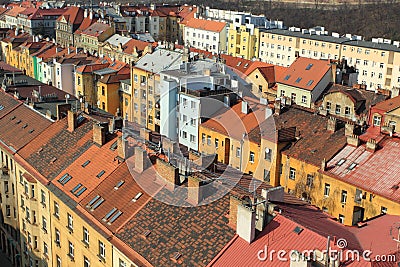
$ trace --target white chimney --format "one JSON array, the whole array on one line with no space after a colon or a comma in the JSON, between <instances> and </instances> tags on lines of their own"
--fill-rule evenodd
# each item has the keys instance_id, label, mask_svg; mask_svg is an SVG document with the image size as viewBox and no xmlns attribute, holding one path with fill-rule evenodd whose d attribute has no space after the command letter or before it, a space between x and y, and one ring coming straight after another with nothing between
<instances>
[{"instance_id":1,"label":"white chimney","mask_svg":"<svg viewBox=\"0 0 400 267\"><path fill-rule=\"evenodd\" d=\"M243 100L241 103L241 112L245 114L248 114L248 104L247 102Z\"/></svg>"},{"instance_id":2,"label":"white chimney","mask_svg":"<svg viewBox=\"0 0 400 267\"><path fill-rule=\"evenodd\" d=\"M249 243L250 243L254 240L255 236L256 216L256 212L250 207L244 206L243 204L239 204L238 206L237 215L237 227L236 231L239 236Z\"/></svg>"},{"instance_id":3,"label":"white chimney","mask_svg":"<svg viewBox=\"0 0 400 267\"><path fill-rule=\"evenodd\" d=\"M86 8L84 11L84 17L85 19L88 15L88 10Z\"/></svg>"}]
</instances>

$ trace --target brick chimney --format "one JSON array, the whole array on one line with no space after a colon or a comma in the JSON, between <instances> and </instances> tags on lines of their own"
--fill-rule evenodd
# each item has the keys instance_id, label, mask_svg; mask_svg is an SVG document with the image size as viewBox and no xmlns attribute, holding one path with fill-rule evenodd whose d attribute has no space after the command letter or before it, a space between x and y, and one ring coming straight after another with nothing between
<instances>
[{"instance_id":1,"label":"brick chimney","mask_svg":"<svg viewBox=\"0 0 400 267\"><path fill-rule=\"evenodd\" d=\"M377 148L377 144L376 140L375 140L371 138L371 139L368 140L366 144L366 150L371 152L375 152Z\"/></svg>"},{"instance_id":2,"label":"brick chimney","mask_svg":"<svg viewBox=\"0 0 400 267\"><path fill-rule=\"evenodd\" d=\"M237 217L238 205L242 204L243 202L241 199L236 196L232 195L230 197L229 220L229 224L235 227L236 229L237 221Z\"/></svg>"},{"instance_id":3,"label":"brick chimney","mask_svg":"<svg viewBox=\"0 0 400 267\"><path fill-rule=\"evenodd\" d=\"M352 134L354 135L351 135L347 136L347 144L355 147L358 147L360 144L359 136Z\"/></svg>"},{"instance_id":4,"label":"brick chimney","mask_svg":"<svg viewBox=\"0 0 400 267\"><path fill-rule=\"evenodd\" d=\"M127 155L127 150L126 152L127 146L126 148L127 143L127 139L126 141L121 135L117 140L117 154L120 158L125 160Z\"/></svg>"},{"instance_id":5,"label":"brick chimney","mask_svg":"<svg viewBox=\"0 0 400 267\"><path fill-rule=\"evenodd\" d=\"M106 133L107 129L99 124L95 124L97 123L93 124L93 142L98 145L101 146L105 144L106 140Z\"/></svg>"},{"instance_id":6,"label":"brick chimney","mask_svg":"<svg viewBox=\"0 0 400 267\"><path fill-rule=\"evenodd\" d=\"M169 150L170 153L179 153L179 147L178 143L168 138L164 137L163 139L162 137L162 148L165 150Z\"/></svg>"},{"instance_id":7,"label":"brick chimney","mask_svg":"<svg viewBox=\"0 0 400 267\"><path fill-rule=\"evenodd\" d=\"M156 163L156 168L158 175L162 177L167 183L166 184L166 188L169 190L173 191L175 188L175 186L179 185L180 181L179 176L179 169L175 167L169 163L164 161L164 160L157 158Z\"/></svg>"},{"instance_id":8,"label":"brick chimney","mask_svg":"<svg viewBox=\"0 0 400 267\"><path fill-rule=\"evenodd\" d=\"M134 170L139 173L141 173L147 169L150 165L150 160L148 156L147 151L142 148L143 147L136 146L134 149L134 155L135 165Z\"/></svg>"},{"instance_id":9,"label":"brick chimney","mask_svg":"<svg viewBox=\"0 0 400 267\"><path fill-rule=\"evenodd\" d=\"M200 177L192 175L191 174L188 178L188 195L187 202L193 205L198 205L203 199L203 192L204 188L202 179Z\"/></svg>"},{"instance_id":10,"label":"brick chimney","mask_svg":"<svg viewBox=\"0 0 400 267\"><path fill-rule=\"evenodd\" d=\"M355 130L355 126L353 122L347 122L345 126L345 136L349 136L353 135Z\"/></svg>"},{"instance_id":11,"label":"brick chimney","mask_svg":"<svg viewBox=\"0 0 400 267\"><path fill-rule=\"evenodd\" d=\"M68 131L72 132L76 129L77 125L77 114L74 112L70 110L67 111L68 123Z\"/></svg>"},{"instance_id":12,"label":"brick chimney","mask_svg":"<svg viewBox=\"0 0 400 267\"><path fill-rule=\"evenodd\" d=\"M243 204L239 204L237 208L237 224L236 231L239 236L249 243L251 243L255 238L256 212L253 208L246 206Z\"/></svg>"},{"instance_id":13,"label":"brick chimney","mask_svg":"<svg viewBox=\"0 0 400 267\"><path fill-rule=\"evenodd\" d=\"M323 158L321 162L321 169L322 171L326 171L327 167L327 163L326 158Z\"/></svg>"},{"instance_id":14,"label":"brick chimney","mask_svg":"<svg viewBox=\"0 0 400 267\"><path fill-rule=\"evenodd\" d=\"M327 130L333 132L335 132L337 129L337 122L336 118L332 117L329 117L328 119L327 126Z\"/></svg>"}]
</instances>

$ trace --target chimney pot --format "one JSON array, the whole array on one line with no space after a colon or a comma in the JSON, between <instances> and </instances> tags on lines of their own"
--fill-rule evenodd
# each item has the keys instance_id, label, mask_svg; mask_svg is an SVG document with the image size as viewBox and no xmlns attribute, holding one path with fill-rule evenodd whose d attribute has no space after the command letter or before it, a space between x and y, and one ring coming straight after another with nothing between
<instances>
[{"instance_id":1,"label":"chimney pot","mask_svg":"<svg viewBox=\"0 0 400 267\"><path fill-rule=\"evenodd\" d=\"M338 124L337 126L337 122L336 118L332 117L329 117L328 119L327 126L327 130L332 132L336 132L337 128Z\"/></svg>"},{"instance_id":2,"label":"chimney pot","mask_svg":"<svg viewBox=\"0 0 400 267\"><path fill-rule=\"evenodd\" d=\"M354 135L351 135L347 136L347 144L352 146L357 147L360 145L360 141L358 136L353 134Z\"/></svg>"},{"instance_id":3,"label":"chimney pot","mask_svg":"<svg viewBox=\"0 0 400 267\"><path fill-rule=\"evenodd\" d=\"M366 150L371 152L375 152L377 148L377 145L376 140L371 138L371 139L368 140L366 144Z\"/></svg>"},{"instance_id":4,"label":"chimney pot","mask_svg":"<svg viewBox=\"0 0 400 267\"><path fill-rule=\"evenodd\" d=\"M347 122L345 126L345 136L350 136L354 134L355 128L355 127L354 123L350 122Z\"/></svg>"}]
</instances>

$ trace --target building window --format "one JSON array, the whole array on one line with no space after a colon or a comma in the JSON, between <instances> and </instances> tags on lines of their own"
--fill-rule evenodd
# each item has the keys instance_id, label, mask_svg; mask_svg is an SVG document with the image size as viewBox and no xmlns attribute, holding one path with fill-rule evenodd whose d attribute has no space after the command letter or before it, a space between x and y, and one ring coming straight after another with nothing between
<instances>
[{"instance_id":1,"label":"building window","mask_svg":"<svg viewBox=\"0 0 400 267\"><path fill-rule=\"evenodd\" d=\"M307 96L303 95L302 97L302 101L301 99L302 103L305 103L303 104L307 103Z\"/></svg>"},{"instance_id":2,"label":"building window","mask_svg":"<svg viewBox=\"0 0 400 267\"><path fill-rule=\"evenodd\" d=\"M59 206L57 202L54 202L54 215L58 220L59 218Z\"/></svg>"},{"instance_id":3,"label":"building window","mask_svg":"<svg viewBox=\"0 0 400 267\"><path fill-rule=\"evenodd\" d=\"M56 263L57 261L56 265L57 267L61 267L62 266L61 262L61 258L57 255L56 256Z\"/></svg>"},{"instance_id":4,"label":"building window","mask_svg":"<svg viewBox=\"0 0 400 267\"><path fill-rule=\"evenodd\" d=\"M207 145L211 145L211 136L208 135L207 138Z\"/></svg>"},{"instance_id":5,"label":"building window","mask_svg":"<svg viewBox=\"0 0 400 267\"><path fill-rule=\"evenodd\" d=\"M344 224L345 218L345 216L341 214L339 214L339 222L342 224Z\"/></svg>"},{"instance_id":6,"label":"building window","mask_svg":"<svg viewBox=\"0 0 400 267\"><path fill-rule=\"evenodd\" d=\"M186 131L182 131L182 137L185 139L187 139L187 132Z\"/></svg>"},{"instance_id":7,"label":"building window","mask_svg":"<svg viewBox=\"0 0 400 267\"><path fill-rule=\"evenodd\" d=\"M342 189L341 198L341 203L344 204L347 202L347 191L343 190Z\"/></svg>"},{"instance_id":8,"label":"building window","mask_svg":"<svg viewBox=\"0 0 400 267\"><path fill-rule=\"evenodd\" d=\"M35 186L33 185L31 185L31 198L35 198Z\"/></svg>"},{"instance_id":9,"label":"building window","mask_svg":"<svg viewBox=\"0 0 400 267\"><path fill-rule=\"evenodd\" d=\"M102 96L105 96L105 88L106 87L102 86L101 87Z\"/></svg>"},{"instance_id":10,"label":"building window","mask_svg":"<svg viewBox=\"0 0 400 267\"><path fill-rule=\"evenodd\" d=\"M194 135L190 134L190 142L195 143L196 138L195 137Z\"/></svg>"},{"instance_id":11,"label":"building window","mask_svg":"<svg viewBox=\"0 0 400 267\"><path fill-rule=\"evenodd\" d=\"M72 215L68 213L68 223L67 228L68 226L69 230L73 231L73 219Z\"/></svg>"},{"instance_id":12,"label":"building window","mask_svg":"<svg viewBox=\"0 0 400 267\"><path fill-rule=\"evenodd\" d=\"M345 109L345 116L349 116L350 114L350 107L346 106Z\"/></svg>"},{"instance_id":13,"label":"building window","mask_svg":"<svg viewBox=\"0 0 400 267\"><path fill-rule=\"evenodd\" d=\"M42 218L42 228L45 233L47 233L47 221L45 217L43 215Z\"/></svg>"},{"instance_id":14,"label":"building window","mask_svg":"<svg viewBox=\"0 0 400 267\"><path fill-rule=\"evenodd\" d=\"M87 228L83 227L83 240L82 240L85 244L89 244L89 232Z\"/></svg>"},{"instance_id":15,"label":"building window","mask_svg":"<svg viewBox=\"0 0 400 267\"><path fill-rule=\"evenodd\" d=\"M191 126L195 126L196 124L196 119L192 118L191 118L190 122Z\"/></svg>"},{"instance_id":16,"label":"building window","mask_svg":"<svg viewBox=\"0 0 400 267\"><path fill-rule=\"evenodd\" d=\"M74 258L74 246L69 240L69 251L68 255L72 258Z\"/></svg>"},{"instance_id":17,"label":"building window","mask_svg":"<svg viewBox=\"0 0 400 267\"><path fill-rule=\"evenodd\" d=\"M265 169L264 170L263 177L264 181L269 183L270 181L270 171Z\"/></svg>"},{"instance_id":18,"label":"building window","mask_svg":"<svg viewBox=\"0 0 400 267\"><path fill-rule=\"evenodd\" d=\"M296 169L295 169L291 167L290 169L289 178L293 180L295 180L296 174Z\"/></svg>"},{"instance_id":19,"label":"building window","mask_svg":"<svg viewBox=\"0 0 400 267\"><path fill-rule=\"evenodd\" d=\"M58 245L60 245L60 231L57 229L55 229L55 243Z\"/></svg>"},{"instance_id":20,"label":"building window","mask_svg":"<svg viewBox=\"0 0 400 267\"><path fill-rule=\"evenodd\" d=\"M46 255L48 255L48 247L47 243L44 242L43 245L43 253Z\"/></svg>"},{"instance_id":21,"label":"building window","mask_svg":"<svg viewBox=\"0 0 400 267\"><path fill-rule=\"evenodd\" d=\"M324 196L327 197L329 196L330 192L330 184L325 183L324 192Z\"/></svg>"},{"instance_id":22,"label":"building window","mask_svg":"<svg viewBox=\"0 0 400 267\"><path fill-rule=\"evenodd\" d=\"M291 97L292 103L296 103L296 94L295 93L291 93Z\"/></svg>"},{"instance_id":23,"label":"building window","mask_svg":"<svg viewBox=\"0 0 400 267\"><path fill-rule=\"evenodd\" d=\"M309 174L307 176L306 186L311 188L313 187L314 177L313 175Z\"/></svg>"},{"instance_id":24,"label":"building window","mask_svg":"<svg viewBox=\"0 0 400 267\"><path fill-rule=\"evenodd\" d=\"M264 159L268 161L271 161L272 155L272 150L268 148L266 148L265 151Z\"/></svg>"},{"instance_id":25,"label":"building window","mask_svg":"<svg viewBox=\"0 0 400 267\"><path fill-rule=\"evenodd\" d=\"M99 256L103 258L104 260L105 256L105 252L106 254L105 248L105 244L103 242L99 241Z\"/></svg>"},{"instance_id":26,"label":"building window","mask_svg":"<svg viewBox=\"0 0 400 267\"><path fill-rule=\"evenodd\" d=\"M84 267L90 267L90 262L88 258L84 257Z\"/></svg>"},{"instance_id":27,"label":"building window","mask_svg":"<svg viewBox=\"0 0 400 267\"><path fill-rule=\"evenodd\" d=\"M285 96L285 91L283 90L281 90L281 94L279 95L284 96Z\"/></svg>"},{"instance_id":28,"label":"building window","mask_svg":"<svg viewBox=\"0 0 400 267\"><path fill-rule=\"evenodd\" d=\"M193 101L191 101L191 108L194 109L196 108L196 103Z\"/></svg>"},{"instance_id":29,"label":"building window","mask_svg":"<svg viewBox=\"0 0 400 267\"><path fill-rule=\"evenodd\" d=\"M6 205L6 216L9 217L11 216L11 210L10 205Z\"/></svg>"},{"instance_id":30,"label":"building window","mask_svg":"<svg viewBox=\"0 0 400 267\"><path fill-rule=\"evenodd\" d=\"M381 117L376 115L374 116L373 117L373 125L376 126L380 126L381 122Z\"/></svg>"},{"instance_id":31,"label":"building window","mask_svg":"<svg viewBox=\"0 0 400 267\"><path fill-rule=\"evenodd\" d=\"M126 267L127 266L125 261L124 261L121 259L119 259L119 267Z\"/></svg>"},{"instance_id":32,"label":"building window","mask_svg":"<svg viewBox=\"0 0 400 267\"><path fill-rule=\"evenodd\" d=\"M77 83L79 85L81 85L81 78L82 77L78 76Z\"/></svg>"},{"instance_id":33,"label":"building window","mask_svg":"<svg viewBox=\"0 0 400 267\"><path fill-rule=\"evenodd\" d=\"M340 114L341 112L341 105L337 104L336 105L335 112L336 114Z\"/></svg>"},{"instance_id":34,"label":"building window","mask_svg":"<svg viewBox=\"0 0 400 267\"><path fill-rule=\"evenodd\" d=\"M236 157L238 157L239 158L241 154L241 149L242 148L238 147L236 149Z\"/></svg>"},{"instance_id":35,"label":"building window","mask_svg":"<svg viewBox=\"0 0 400 267\"><path fill-rule=\"evenodd\" d=\"M219 141L216 137L215 139L215 148L218 149L219 145Z\"/></svg>"},{"instance_id":36,"label":"building window","mask_svg":"<svg viewBox=\"0 0 400 267\"><path fill-rule=\"evenodd\" d=\"M254 163L255 159L255 155L254 152L250 152L249 159L250 162L253 163Z\"/></svg>"},{"instance_id":37,"label":"building window","mask_svg":"<svg viewBox=\"0 0 400 267\"><path fill-rule=\"evenodd\" d=\"M331 102L326 102L326 110L329 112L331 109L331 104L332 106Z\"/></svg>"},{"instance_id":38,"label":"building window","mask_svg":"<svg viewBox=\"0 0 400 267\"><path fill-rule=\"evenodd\" d=\"M387 214L387 208L383 206L381 208L381 214Z\"/></svg>"},{"instance_id":39,"label":"building window","mask_svg":"<svg viewBox=\"0 0 400 267\"><path fill-rule=\"evenodd\" d=\"M206 134L202 133L202 143L205 143L206 139Z\"/></svg>"}]
</instances>

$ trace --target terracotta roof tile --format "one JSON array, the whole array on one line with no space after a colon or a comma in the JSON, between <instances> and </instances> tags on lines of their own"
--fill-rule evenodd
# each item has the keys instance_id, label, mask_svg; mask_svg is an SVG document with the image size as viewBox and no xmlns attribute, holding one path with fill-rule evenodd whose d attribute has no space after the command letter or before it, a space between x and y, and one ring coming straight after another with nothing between
<instances>
[{"instance_id":1,"label":"terracotta roof tile","mask_svg":"<svg viewBox=\"0 0 400 267\"><path fill-rule=\"evenodd\" d=\"M367 150L365 144L355 147L348 145L341 150L337 155L328 162L327 166L328 170L326 173L366 191L379 195L396 202L400 201L400 184L399 180L400 174L400 161L399 157L393 157L393 155L398 155L400 148L400 139L387 137L380 142L378 141L379 148L374 152ZM345 162L339 166L337 164L341 159L345 159ZM356 164L354 168L350 169L351 164Z\"/></svg>"},{"instance_id":2,"label":"terracotta roof tile","mask_svg":"<svg viewBox=\"0 0 400 267\"><path fill-rule=\"evenodd\" d=\"M69 166L87 150L93 145L93 123L91 120L85 119L72 133L67 130L67 117L52 124L41 134L31 142L24 147L19 153L21 157L25 159L27 163L34 167L39 173L48 179L51 180L58 176L61 172Z\"/></svg>"},{"instance_id":3,"label":"terracotta roof tile","mask_svg":"<svg viewBox=\"0 0 400 267\"><path fill-rule=\"evenodd\" d=\"M30 143L40 134L49 127L51 126L51 122L47 119L35 111L29 108L24 105L20 105L11 111L0 120L0 140L10 149L14 152L19 150L26 145Z\"/></svg>"},{"instance_id":4,"label":"terracotta roof tile","mask_svg":"<svg viewBox=\"0 0 400 267\"><path fill-rule=\"evenodd\" d=\"M186 27L198 29L215 32L220 32L226 27L226 23L224 22L218 22L218 21L199 19L193 18L186 23Z\"/></svg>"},{"instance_id":5,"label":"terracotta roof tile","mask_svg":"<svg viewBox=\"0 0 400 267\"><path fill-rule=\"evenodd\" d=\"M87 28L83 30L81 34L96 37L100 36L102 33L110 28L110 25L102 23L96 22L95 22Z\"/></svg>"},{"instance_id":6,"label":"terracotta roof tile","mask_svg":"<svg viewBox=\"0 0 400 267\"><path fill-rule=\"evenodd\" d=\"M19 106L23 104L22 103L6 93L2 90L0 90L0 119L7 115L10 112Z\"/></svg>"},{"instance_id":7,"label":"terracotta roof tile","mask_svg":"<svg viewBox=\"0 0 400 267\"><path fill-rule=\"evenodd\" d=\"M307 90L312 91L319 83L326 74L331 68L330 62L326 60L319 60L307 58L299 57L293 62L283 75L277 82L283 84L296 87Z\"/></svg>"},{"instance_id":8,"label":"terracotta roof tile","mask_svg":"<svg viewBox=\"0 0 400 267\"><path fill-rule=\"evenodd\" d=\"M73 33L75 34L79 34L81 33L86 29L97 21L97 18L92 18L92 20L89 16L85 18L84 18L78 29Z\"/></svg>"},{"instance_id":9,"label":"terracotta roof tile","mask_svg":"<svg viewBox=\"0 0 400 267\"><path fill-rule=\"evenodd\" d=\"M130 39L123 47L124 53L128 54L132 54L134 52L134 48L136 48L137 51L142 51L149 45L151 45L154 49L157 45L157 43L151 43L138 40L134 39Z\"/></svg>"},{"instance_id":10,"label":"terracotta roof tile","mask_svg":"<svg viewBox=\"0 0 400 267\"><path fill-rule=\"evenodd\" d=\"M5 13L6 15L14 17L17 17L17 15L25 10L26 8L18 6L14 6L14 7Z\"/></svg>"},{"instance_id":11,"label":"terracotta roof tile","mask_svg":"<svg viewBox=\"0 0 400 267\"><path fill-rule=\"evenodd\" d=\"M392 98L385 101L379 103L374 106L375 109L377 109L381 110L385 112L389 112L400 107L400 96L399 96Z\"/></svg>"},{"instance_id":12,"label":"terracotta roof tile","mask_svg":"<svg viewBox=\"0 0 400 267\"><path fill-rule=\"evenodd\" d=\"M57 21L61 21L63 16L70 24L81 24L84 18L84 10L79 7L73 6L69 7L68 7L66 11L57 19Z\"/></svg>"}]
</instances>

